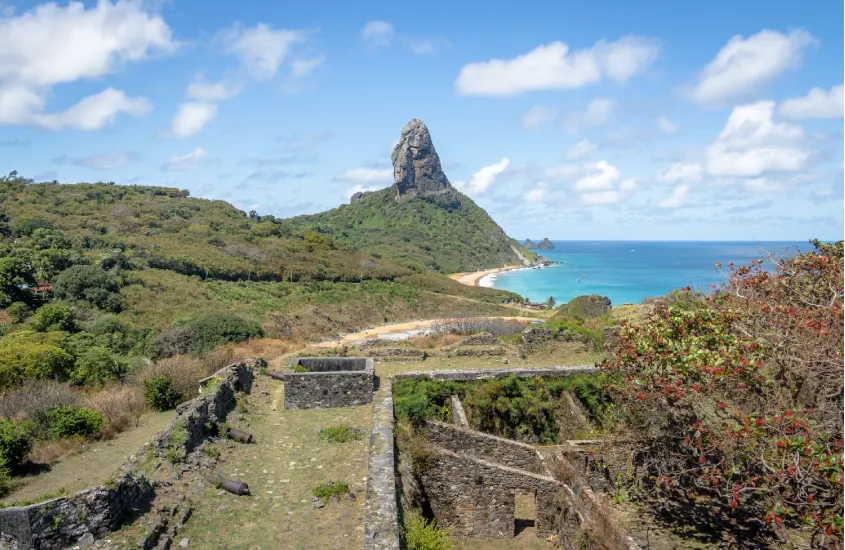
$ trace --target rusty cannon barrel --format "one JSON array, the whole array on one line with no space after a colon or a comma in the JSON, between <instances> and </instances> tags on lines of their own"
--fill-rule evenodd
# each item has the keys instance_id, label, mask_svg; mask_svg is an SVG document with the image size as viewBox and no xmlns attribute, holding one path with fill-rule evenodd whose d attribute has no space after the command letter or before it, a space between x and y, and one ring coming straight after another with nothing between
<instances>
[{"instance_id":1,"label":"rusty cannon barrel","mask_svg":"<svg viewBox=\"0 0 845 550\"><path fill-rule=\"evenodd\" d=\"M284 380L284 374L280 372L275 371L271 371L267 370L267 375L272 378L279 380Z\"/></svg>"},{"instance_id":2,"label":"rusty cannon barrel","mask_svg":"<svg viewBox=\"0 0 845 550\"><path fill-rule=\"evenodd\" d=\"M255 439L252 434L250 434L244 431L232 428L226 428L226 436L230 439L243 443L247 443L247 444L255 442Z\"/></svg>"},{"instance_id":3,"label":"rusty cannon barrel","mask_svg":"<svg viewBox=\"0 0 845 550\"><path fill-rule=\"evenodd\" d=\"M231 493L239 496L250 495L250 491L248 485L245 483L233 480L225 479L220 473L215 475L205 475L204 477L206 481L212 484L217 488L219 488Z\"/></svg>"}]
</instances>

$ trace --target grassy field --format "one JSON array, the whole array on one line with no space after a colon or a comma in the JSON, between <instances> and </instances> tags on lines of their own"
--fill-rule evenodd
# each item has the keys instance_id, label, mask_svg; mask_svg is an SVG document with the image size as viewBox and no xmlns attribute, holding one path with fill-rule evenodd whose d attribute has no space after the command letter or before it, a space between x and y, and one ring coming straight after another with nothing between
<instances>
[{"instance_id":1,"label":"grassy field","mask_svg":"<svg viewBox=\"0 0 845 550\"><path fill-rule=\"evenodd\" d=\"M167 425L175 415L174 410L160 413L150 413L140 417L138 426L124 432L114 439L102 441L94 441L83 444L73 453L65 455L49 465L49 470L36 475L19 478L17 488L2 500L3 505L13 505L25 502L35 502L60 494L70 494L100 484L120 466L128 456L134 454L148 441Z\"/></svg>"}]
</instances>

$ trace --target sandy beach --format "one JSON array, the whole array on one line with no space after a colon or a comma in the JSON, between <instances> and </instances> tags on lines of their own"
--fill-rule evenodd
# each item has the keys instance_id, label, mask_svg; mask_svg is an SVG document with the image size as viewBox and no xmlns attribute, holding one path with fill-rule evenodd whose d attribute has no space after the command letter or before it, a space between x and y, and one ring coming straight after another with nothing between
<instances>
[{"instance_id":1,"label":"sandy beach","mask_svg":"<svg viewBox=\"0 0 845 550\"><path fill-rule=\"evenodd\" d=\"M480 282L484 277L508 271L519 269L522 269L526 266L518 265L512 265L514 266L509 266L467 273L458 273L450 275L449 277L464 285L471 286L481 286Z\"/></svg>"}]
</instances>

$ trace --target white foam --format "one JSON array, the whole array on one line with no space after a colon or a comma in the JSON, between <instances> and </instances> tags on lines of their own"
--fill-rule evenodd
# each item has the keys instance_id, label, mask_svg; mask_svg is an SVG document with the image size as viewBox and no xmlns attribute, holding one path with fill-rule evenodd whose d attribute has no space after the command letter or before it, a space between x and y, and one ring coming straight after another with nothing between
<instances>
[{"instance_id":1,"label":"white foam","mask_svg":"<svg viewBox=\"0 0 845 550\"><path fill-rule=\"evenodd\" d=\"M478 283L478 286L488 288L495 288L495 282L497 278L497 274L488 274L481 278Z\"/></svg>"}]
</instances>

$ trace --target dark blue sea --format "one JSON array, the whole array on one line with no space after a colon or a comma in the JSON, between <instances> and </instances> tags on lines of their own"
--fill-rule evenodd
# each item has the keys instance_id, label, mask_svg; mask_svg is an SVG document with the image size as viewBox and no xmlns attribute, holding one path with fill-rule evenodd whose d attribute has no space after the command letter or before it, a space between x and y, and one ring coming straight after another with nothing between
<instances>
[{"instance_id":1,"label":"dark blue sea","mask_svg":"<svg viewBox=\"0 0 845 550\"><path fill-rule=\"evenodd\" d=\"M765 250L783 255L812 250L812 244L805 242L712 242L606 241L553 241L556 250L536 250L540 255L560 263L548 268L511 271L484 278L482 285L512 291L533 301L545 301L552 295L560 305L578 296L593 293L610 297L612 304L639 303L643 298L662 295L676 288L692 286L707 292L709 284L719 284L727 279L715 269L714 262L720 262L727 274L729 261L737 265L750 263L752 259L763 259L768 267L773 267L766 259Z\"/></svg>"}]
</instances>

